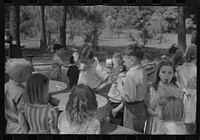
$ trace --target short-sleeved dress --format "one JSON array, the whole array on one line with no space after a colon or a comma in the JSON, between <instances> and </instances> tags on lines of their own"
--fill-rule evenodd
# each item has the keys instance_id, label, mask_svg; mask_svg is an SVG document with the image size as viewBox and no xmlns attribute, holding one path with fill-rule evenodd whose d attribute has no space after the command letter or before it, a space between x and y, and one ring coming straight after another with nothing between
<instances>
[{"instance_id":1,"label":"short-sleeved dress","mask_svg":"<svg viewBox=\"0 0 200 140\"><path fill-rule=\"evenodd\" d=\"M61 58L56 54L55 53L52 59L52 66L50 72L50 78L53 80L61 80L62 73L61 68L61 67L63 64L63 62Z\"/></svg>"},{"instance_id":2,"label":"short-sleeved dress","mask_svg":"<svg viewBox=\"0 0 200 140\"><path fill-rule=\"evenodd\" d=\"M22 99L25 88L22 84L18 83L15 81L10 79L5 85L4 88L4 97L5 113L5 117L7 122L6 131L5 133L8 134L21 134L23 133L19 123L18 120L18 114L20 111L23 103L23 99Z\"/></svg>"},{"instance_id":3,"label":"short-sleeved dress","mask_svg":"<svg viewBox=\"0 0 200 140\"><path fill-rule=\"evenodd\" d=\"M161 112L160 107L158 103L159 103L161 97L173 96L177 97L181 99L182 98L182 94L180 89L176 86L172 84L171 84L166 87L159 83L157 92L153 87L150 87L149 96L148 107L152 109L160 114ZM160 116L154 116L148 115L148 118L146 123L145 132L147 134L154 134L156 132L160 125L161 121L159 117ZM169 92L166 92L167 91Z\"/></svg>"},{"instance_id":4,"label":"short-sleeved dress","mask_svg":"<svg viewBox=\"0 0 200 140\"><path fill-rule=\"evenodd\" d=\"M63 112L59 115L58 120L58 128L60 132L60 134L100 134L100 125L99 121L95 118L91 118L93 119L87 121L80 125L78 124L72 124L68 121L67 116L65 112Z\"/></svg>"},{"instance_id":5,"label":"short-sleeved dress","mask_svg":"<svg viewBox=\"0 0 200 140\"><path fill-rule=\"evenodd\" d=\"M51 133L50 129L54 129L57 128L57 124L58 112L57 108L54 107L48 104L46 105L41 105L25 104L24 107L24 111L25 119L26 119L30 129L29 134L51 134Z\"/></svg>"}]
</instances>

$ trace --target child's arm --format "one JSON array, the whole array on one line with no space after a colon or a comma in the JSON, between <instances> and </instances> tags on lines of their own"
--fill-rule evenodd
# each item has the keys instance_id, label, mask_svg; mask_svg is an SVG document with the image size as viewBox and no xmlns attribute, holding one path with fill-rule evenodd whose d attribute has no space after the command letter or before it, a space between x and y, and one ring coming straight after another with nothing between
<instances>
[{"instance_id":1,"label":"child's arm","mask_svg":"<svg viewBox=\"0 0 200 140\"><path fill-rule=\"evenodd\" d=\"M59 57L57 57L56 60L56 62L60 65L65 67L68 68L69 66L63 62L63 60Z\"/></svg>"},{"instance_id":2,"label":"child's arm","mask_svg":"<svg viewBox=\"0 0 200 140\"><path fill-rule=\"evenodd\" d=\"M30 129L27 121L25 118L24 113L19 113L18 118L18 119L20 126L21 127L24 134L28 134Z\"/></svg>"},{"instance_id":3,"label":"child's arm","mask_svg":"<svg viewBox=\"0 0 200 140\"><path fill-rule=\"evenodd\" d=\"M154 116L158 116L159 115L158 112L157 112L150 108L147 108L147 111L149 115Z\"/></svg>"},{"instance_id":4,"label":"child's arm","mask_svg":"<svg viewBox=\"0 0 200 140\"><path fill-rule=\"evenodd\" d=\"M118 112L123 108L124 104L124 102L121 102L120 105L113 109L112 112L113 116L116 116L117 112Z\"/></svg>"},{"instance_id":5,"label":"child's arm","mask_svg":"<svg viewBox=\"0 0 200 140\"><path fill-rule=\"evenodd\" d=\"M112 83L110 77L107 77L104 83L103 83L96 88L94 89L97 91L101 90L102 89L108 85Z\"/></svg>"},{"instance_id":6,"label":"child's arm","mask_svg":"<svg viewBox=\"0 0 200 140\"><path fill-rule=\"evenodd\" d=\"M57 129L58 112L57 108L50 108L49 112L48 116L49 114L50 119L49 120L50 130L51 134L58 134L59 132L58 127Z\"/></svg>"}]
</instances>

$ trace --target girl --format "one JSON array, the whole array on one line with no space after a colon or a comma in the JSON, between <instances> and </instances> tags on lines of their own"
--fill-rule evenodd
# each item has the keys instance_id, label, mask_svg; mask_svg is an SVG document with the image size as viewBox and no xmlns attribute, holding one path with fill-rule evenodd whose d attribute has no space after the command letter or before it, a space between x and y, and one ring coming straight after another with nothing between
<instances>
[{"instance_id":1,"label":"girl","mask_svg":"<svg viewBox=\"0 0 200 140\"><path fill-rule=\"evenodd\" d=\"M24 109L21 113L19 117L20 123L24 133L35 134L56 134L58 133L57 124L57 112L56 108L55 108L49 104L48 105L49 98L48 94L49 86L49 79L45 76L39 73L33 73L29 78L26 84L26 91L24 95L24 100L25 104L24 105Z\"/></svg>"},{"instance_id":2,"label":"girl","mask_svg":"<svg viewBox=\"0 0 200 140\"><path fill-rule=\"evenodd\" d=\"M159 125L160 121L160 114L161 116L160 108L158 104L158 102L163 98L161 97L171 96L169 95L175 96L181 99L182 99L182 94L180 89L176 86L175 81L176 83L175 73L175 69L173 66L171 61L164 61L158 64L157 72L156 70L155 75L155 76L153 84L150 88L149 95L149 100L147 110L149 116L147 121L145 133L150 134L154 133L157 129Z\"/></svg>"},{"instance_id":3,"label":"girl","mask_svg":"<svg viewBox=\"0 0 200 140\"><path fill-rule=\"evenodd\" d=\"M79 85L75 86L74 86L70 95L69 98L68 102L67 102L65 111L60 114L58 120L58 129L60 130L60 134L100 134L100 125L99 121L95 118L95 113L97 109L97 104L96 97L93 91L89 87L82 84Z\"/></svg>"},{"instance_id":4,"label":"girl","mask_svg":"<svg viewBox=\"0 0 200 140\"><path fill-rule=\"evenodd\" d=\"M124 87L125 77L125 67L123 65L123 59L120 53L116 53L113 55L112 62L113 66L112 67L112 71L113 75L117 76L116 82L112 84L111 88L108 94L109 98L109 99L111 102L112 112L110 118L111 118L110 121L119 125L123 125L123 112L122 107L123 109L123 103L121 97L124 91ZM115 122L118 120L119 120L119 122Z\"/></svg>"},{"instance_id":5,"label":"girl","mask_svg":"<svg viewBox=\"0 0 200 140\"><path fill-rule=\"evenodd\" d=\"M155 133L156 134L172 134L174 135L179 134L183 134L181 135L187 134L186 126L185 125L183 121L184 107L182 100L174 96L169 96L167 97L159 103L161 107L162 112L161 119L163 120L161 124Z\"/></svg>"}]
</instances>

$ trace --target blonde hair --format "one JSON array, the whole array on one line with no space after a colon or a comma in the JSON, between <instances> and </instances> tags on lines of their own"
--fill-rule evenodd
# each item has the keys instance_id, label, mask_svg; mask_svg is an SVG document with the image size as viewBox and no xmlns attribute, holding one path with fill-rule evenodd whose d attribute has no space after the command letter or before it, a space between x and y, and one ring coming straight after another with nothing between
<instances>
[{"instance_id":1,"label":"blonde hair","mask_svg":"<svg viewBox=\"0 0 200 140\"><path fill-rule=\"evenodd\" d=\"M24 68L28 66L30 66L30 62L25 59L20 58L16 58L14 59L9 59L6 64L6 71L10 77L12 77L19 73L19 72L23 71Z\"/></svg>"},{"instance_id":2,"label":"blonde hair","mask_svg":"<svg viewBox=\"0 0 200 140\"><path fill-rule=\"evenodd\" d=\"M184 109L184 105L181 99L178 98L174 96L167 96L169 97L165 97L164 100L164 102L163 100L161 104L161 100L159 104L162 106L162 119L166 121L181 121L183 119Z\"/></svg>"}]
</instances>

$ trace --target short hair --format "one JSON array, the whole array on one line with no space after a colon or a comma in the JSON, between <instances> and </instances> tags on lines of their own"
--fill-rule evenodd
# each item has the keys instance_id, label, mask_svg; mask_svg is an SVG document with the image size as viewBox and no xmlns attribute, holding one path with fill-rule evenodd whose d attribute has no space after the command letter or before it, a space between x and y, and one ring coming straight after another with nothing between
<instances>
[{"instance_id":1,"label":"short hair","mask_svg":"<svg viewBox=\"0 0 200 140\"><path fill-rule=\"evenodd\" d=\"M165 121L181 121L183 119L184 111L184 106L183 102L180 98L173 96L167 96L169 97L164 97L164 100L166 101L162 101L162 105L160 102L159 105L160 103L162 110L161 108L162 112L161 110L162 114L162 119Z\"/></svg>"},{"instance_id":2,"label":"short hair","mask_svg":"<svg viewBox=\"0 0 200 140\"><path fill-rule=\"evenodd\" d=\"M197 55L197 46L195 44L191 44L187 49L186 52L185 59L187 62L191 62L192 60L196 59Z\"/></svg>"},{"instance_id":3,"label":"short hair","mask_svg":"<svg viewBox=\"0 0 200 140\"><path fill-rule=\"evenodd\" d=\"M45 93L44 90L47 85L48 87L49 82L49 78L44 75L39 73L34 73L36 74L32 74L28 79L26 83L26 89L24 95L24 101L25 103L36 104L34 103L39 104L47 104L49 99L48 97L48 93Z\"/></svg>"},{"instance_id":4,"label":"short hair","mask_svg":"<svg viewBox=\"0 0 200 140\"><path fill-rule=\"evenodd\" d=\"M157 91L158 87L158 85L160 81L159 73L161 68L164 66L171 66L175 74L175 70L176 71L174 66L172 62L170 61L163 61L159 63L156 70L154 74L154 80L152 85L155 90ZM176 77L174 76L171 81L171 84L172 82L175 86L176 84Z\"/></svg>"},{"instance_id":5,"label":"short hair","mask_svg":"<svg viewBox=\"0 0 200 140\"><path fill-rule=\"evenodd\" d=\"M19 58L14 58L16 59L11 59L7 60L6 67L6 73L11 77L12 77L20 72L22 72L25 67L30 66L31 66L30 62L28 60Z\"/></svg>"},{"instance_id":6,"label":"short hair","mask_svg":"<svg viewBox=\"0 0 200 140\"><path fill-rule=\"evenodd\" d=\"M175 67L176 67L183 64L185 60L184 59L183 53L181 51L177 51L172 58L172 62Z\"/></svg>"},{"instance_id":7,"label":"short hair","mask_svg":"<svg viewBox=\"0 0 200 140\"><path fill-rule=\"evenodd\" d=\"M123 60L122 55L118 52L117 52L113 54L113 58L115 58L116 59L119 66L122 66L123 64Z\"/></svg>"},{"instance_id":8,"label":"short hair","mask_svg":"<svg viewBox=\"0 0 200 140\"><path fill-rule=\"evenodd\" d=\"M85 47L84 47L81 53L81 61L85 59L90 59L91 60L94 56L94 52L92 48L93 47L87 46Z\"/></svg>"},{"instance_id":9,"label":"short hair","mask_svg":"<svg viewBox=\"0 0 200 140\"><path fill-rule=\"evenodd\" d=\"M59 44L55 44L53 47L54 52L56 52L56 51L61 49L64 48L63 46Z\"/></svg>"},{"instance_id":10,"label":"short hair","mask_svg":"<svg viewBox=\"0 0 200 140\"><path fill-rule=\"evenodd\" d=\"M69 60L70 64L74 64L74 57L72 55Z\"/></svg>"},{"instance_id":11,"label":"short hair","mask_svg":"<svg viewBox=\"0 0 200 140\"><path fill-rule=\"evenodd\" d=\"M133 44L131 45L127 48L124 50L123 54L129 56L133 56L140 60L142 60L144 55L144 53L142 49L141 50L141 46L140 48L138 44Z\"/></svg>"},{"instance_id":12,"label":"short hair","mask_svg":"<svg viewBox=\"0 0 200 140\"><path fill-rule=\"evenodd\" d=\"M96 96L93 90L87 86L82 84L81 84L73 87L71 93L69 97L69 99L66 105L66 115L68 116L67 119L72 123L82 124L82 123L91 118L94 117L96 109L97 109L98 104L96 98Z\"/></svg>"},{"instance_id":13,"label":"short hair","mask_svg":"<svg viewBox=\"0 0 200 140\"><path fill-rule=\"evenodd\" d=\"M195 29L192 33L191 38L191 42L193 45L193 42L196 46L197 44L197 31Z\"/></svg>"}]
</instances>

